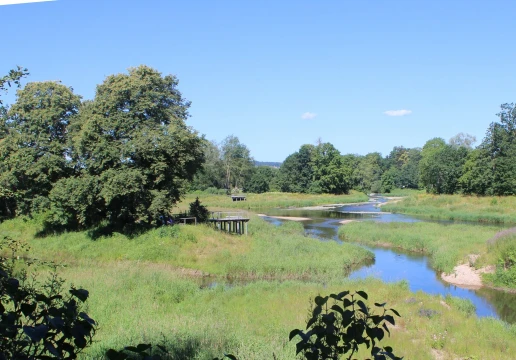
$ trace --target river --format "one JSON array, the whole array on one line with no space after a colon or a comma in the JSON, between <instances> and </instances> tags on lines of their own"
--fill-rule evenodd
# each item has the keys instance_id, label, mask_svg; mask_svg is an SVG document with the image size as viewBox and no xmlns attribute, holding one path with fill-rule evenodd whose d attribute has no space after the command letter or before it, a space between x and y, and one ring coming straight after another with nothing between
<instances>
[{"instance_id":1,"label":"river","mask_svg":"<svg viewBox=\"0 0 516 360\"><path fill-rule=\"evenodd\" d=\"M407 281L411 291L421 291L431 294L446 296L450 295L470 300L475 305L477 317L494 317L510 323L516 323L516 295L486 288L475 290L466 289L444 282L436 271L430 267L427 256L391 249L372 247L361 245L373 252L375 256L375 261L351 273L349 278L362 278L370 276L376 277L386 282ZM427 221L406 215L384 213L378 205L386 200L380 197L372 198L368 203L331 208L326 210L284 209L271 209L264 213L271 216L285 216L306 217L312 219L303 222L306 233L322 241L335 241L340 242L337 233L343 219L352 219L364 221L393 222L410 222ZM286 220L279 220L272 217L263 218L272 223L278 224ZM447 224L451 221L438 221ZM476 226L482 226L475 223L469 223Z\"/></svg>"}]
</instances>

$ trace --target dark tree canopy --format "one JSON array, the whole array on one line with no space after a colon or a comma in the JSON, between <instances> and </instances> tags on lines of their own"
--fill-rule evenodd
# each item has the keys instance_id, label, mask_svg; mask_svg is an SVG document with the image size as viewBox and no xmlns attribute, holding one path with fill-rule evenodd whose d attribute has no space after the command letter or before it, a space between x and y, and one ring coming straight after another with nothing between
<instances>
[{"instance_id":1,"label":"dark tree canopy","mask_svg":"<svg viewBox=\"0 0 516 360\"><path fill-rule=\"evenodd\" d=\"M94 101L84 104L76 123L71 124L70 131L75 172L74 176L60 181L49 196L52 201L52 211L49 217L49 224L65 226L92 226L104 219L117 228L132 224L152 224L161 214L167 214L184 193L189 182L200 168L204 158L202 140L195 131L185 125L190 104L177 89L178 80L172 75L163 76L155 70L145 66L129 69L129 73L109 76L97 89ZM63 189L73 192L75 198L65 198ZM79 204L76 199L84 199Z\"/></svg>"},{"instance_id":2,"label":"dark tree canopy","mask_svg":"<svg viewBox=\"0 0 516 360\"><path fill-rule=\"evenodd\" d=\"M278 169L267 166L259 166L255 167L250 178L246 183L244 190L245 192L256 193L264 193L270 191L272 183L275 179L276 174L278 171Z\"/></svg>"},{"instance_id":3,"label":"dark tree canopy","mask_svg":"<svg viewBox=\"0 0 516 360\"><path fill-rule=\"evenodd\" d=\"M72 118L77 114L80 104L80 97L74 94L70 88L56 82L39 82L27 84L24 89L18 91L15 104L9 109L5 123L6 135L0 144L0 183L2 187L16 194L16 214L29 214L42 208L48 207L47 197L54 183L60 179L69 175L70 169L66 157L68 153L67 140L67 127Z\"/></svg>"},{"instance_id":4,"label":"dark tree canopy","mask_svg":"<svg viewBox=\"0 0 516 360\"><path fill-rule=\"evenodd\" d=\"M445 143L443 139L439 138L435 138L428 141L423 147L421 160L419 164L420 175L422 184L428 192L438 194L453 194L459 190L459 179L462 175L465 162L468 155L468 148L462 146L456 147Z\"/></svg>"},{"instance_id":5,"label":"dark tree canopy","mask_svg":"<svg viewBox=\"0 0 516 360\"><path fill-rule=\"evenodd\" d=\"M516 194L516 109L514 104L501 104L501 111L496 115L500 118L500 122L495 122L491 123L487 131L484 139L480 146L470 154L465 165L464 173L460 180L464 192L491 195L512 195Z\"/></svg>"},{"instance_id":6,"label":"dark tree canopy","mask_svg":"<svg viewBox=\"0 0 516 360\"><path fill-rule=\"evenodd\" d=\"M308 144L302 145L299 151L287 157L280 167L277 180L280 190L286 192L313 193L325 193L340 194L349 192L351 184L351 170L347 165L340 153L331 143L320 143L316 146Z\"/></svg>"},{"instance_id":7,"label":"dark tree canopy","mask_svg":"<svg viewBox=\"0 0 516 360\"><path fill-rule=\"evenodd\" d=\"M312 181L313 175L311 164L311 156L314 146L306 144L301 146L300 150L288 156L281 165L278 176L279 178L279 184L280 190L284 192L303 193L309 192L310 186Z\"/></svg>"}]
</instances>

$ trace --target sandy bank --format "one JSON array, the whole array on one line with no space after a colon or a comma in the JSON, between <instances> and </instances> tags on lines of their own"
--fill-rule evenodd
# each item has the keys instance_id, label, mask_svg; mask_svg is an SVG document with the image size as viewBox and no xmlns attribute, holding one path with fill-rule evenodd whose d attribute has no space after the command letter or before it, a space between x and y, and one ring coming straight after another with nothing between
<instances>
[{"instance_id":1,"label":"sandy bank","mask_svg":"<svg viewBox=\"0 0 516 360\"><path fill-rule=\"evenodd\" d=\"M405 197L383 197L388 201L384 203L380 203L376 206L380 207L383 206L387 204L392 204L400 202Z\"/></svg>"},{"instance_id":2,"label":"sandy bank","mask_svg":"<svg viewBox=\"0 0 516 360\"><path fill-rule=\"evenodd\" d=\"M480 269L476 269L468 264L464 264L456 266L451 274L442 273L441 278L445 281L458 286L475 289L479 288L483 286L481 278L481 273L491 273L494 271L494 267L490 266Z\"/></svg>"},{"instance_id":3,"label":"sandy bank","mask_svg":"<svg viewBox=\"0 0 516 360\"><path fill-rule=\"evenodd\" d=\"M301 217L297 217L279 216L271 216L263 214L257 214L257 216L263 217L267 217L284 220L299 221L303 221L312 220L309 218Z\"/></svg>"},{"instance_id":4,"label":"sandy bank","mask_svg":"<svg viewBox=\"0 0 516 360\"><path fill-rule=\"evenodd\" d=\"M293 210L330 210L334 208L346 206L363 205L368 204L367 200L366 202L355 203L335 204L327 204L323 205L311 206L297 208L293 208Z\"/></svg>"},{"instance_id":5,"label":"sandy bank","mask_svg":"<svg viewBox=\"0 0 516 360\"><path fill-rule=\"evenodd\" d=\"M357 220L352 220L349 219L345 220L339 221L339 223L344 225L347 224L352 223L350 222L354 222Z\"/></svg>"}]
</instances>

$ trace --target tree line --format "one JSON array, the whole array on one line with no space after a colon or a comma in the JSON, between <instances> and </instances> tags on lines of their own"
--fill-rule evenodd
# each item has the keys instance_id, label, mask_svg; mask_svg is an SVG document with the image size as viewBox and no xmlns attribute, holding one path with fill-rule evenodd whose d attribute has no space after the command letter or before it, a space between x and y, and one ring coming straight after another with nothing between
<instances>
[{"instance_id":1,"label":"tree line","mask_svg":"<svg viewBox=\"0 0 516 360\"><path fill-rule=\"evenodd\" d=\"M273 191L304 193L319 193L340 194L347 193L352 189L365 192L388 193L396 188L415 189L425 189L428 193L441 194L512 195L516 193L516 111L514 104L503 104L500 111L497 115L500 121L491 123L481 144L474 149L475 137L461 132L447 141L441 138L434 138L427 141L422 148L407 148L396 145L386 157L375 151L366 155L349 154L343 155L330 143L305 144L297 151L287 157L278 168L270 166L253 166L253 160L247 147L239 142L238 138L232 135L227 138L219 145L214 142L210 142L205 155L206 161L201 170L195 177L191 189L215 192L219 189L228 192L237 188L247 192L258 193ZM230 178L227 168L234 172Z\"/></svg>"},{"instance_id":2,"label":"tree line","mask_svg":"<svg viewBox=\"0 0 516 360\"><path fill-rule=\"evenodd\" d=\"M256 166L250 151L236 136L230 135L220 143L207 140L186 124L190 104L177 89L178 79L171 75L164 76L156 70L146 66L138 66L125 73L108 76L97 88L93 100L84 100L69 87L55 81L33 82L18 90L14 104L7 106L0 100L0 220L20 215L44 214L44 224L50 229L82 229L101 225L122 230L131 226L154 226L160 217L169 215L173 207L187 191L198 190L217 193L229 193L236 190L257 193L269 191L342 194L354 189L365 192L389 192L396 188L423 189L430 193L443 194L513 195L516 191L516 109L514 104L503 104L498 115L499 121L491 123L481 144L473 149L474 137L461 133L446 142L443 138L429 139L422 148L394 147L385 158L378 151L365 155L341 154L332 143L305 144L283 161L280 167ZM0 79L0 93L7 91L10 86L20 87L20 79L28 75L26 68L16 68Z\"/></svg>"}]
</instances>

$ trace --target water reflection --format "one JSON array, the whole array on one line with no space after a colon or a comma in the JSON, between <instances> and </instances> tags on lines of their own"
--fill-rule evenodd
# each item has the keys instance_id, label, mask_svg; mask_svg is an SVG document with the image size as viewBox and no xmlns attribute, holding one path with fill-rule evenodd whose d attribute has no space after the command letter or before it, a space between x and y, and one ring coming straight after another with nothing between
<instances>
[{"instance_id":1,"label":"water reflection","mask_svg":"<svg viewBox=\"0 0 516 360\"><path fill-rule=\"evenodd\" d=\"M366 265L350 274L351 278L377 277L386 282L392 282L406 280L411 291L423 291L430 294L446 296L448 294L458 297L468 299L475 305L477 315L484 317L489 316L499 318L510 323L516 323L516 295L485 288L477 290L464 289L444 282L436 272L429 266L427 257L421 255L383 248L365 247L375 253L375 260L373 264ZM378 204L384 201L383 199L375 199L362 205L351 205L322 210L310 210L300 209L290 210L272 209L265 212L269 216L284 216L307 217L312 219L302 222L307 233L323 241L339 241L337 231L342 220L353 220L387 222L411 222L426 221L406 215L383 213ZM285 221L267 217L266 220L278 225ZM439 221L437 222L448 224L453 222L447 221Z\"/></svg>"}]
</instances>

